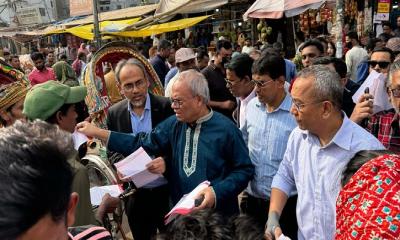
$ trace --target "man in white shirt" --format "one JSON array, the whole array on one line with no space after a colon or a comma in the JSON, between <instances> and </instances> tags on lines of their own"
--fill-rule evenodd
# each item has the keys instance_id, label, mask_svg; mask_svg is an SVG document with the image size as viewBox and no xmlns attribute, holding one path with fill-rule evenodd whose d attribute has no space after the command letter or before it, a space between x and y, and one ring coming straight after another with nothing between
<instances>
[{"instance_id":1,"label":"man in white shirt","mask_svg":"<svg viewBox=\"0 0 400 240\"><path fill-rule=\"evenodd\" d=\"M247 104L256 96L255 91L254 84L252 81L252 71L253 59L249 55L245 54L239 54L231 60L229 64L227 64L226 77L226 85L229 90L233 96L237 98L238 106L233 113L233 117L236 122L238 127L241 128L244 122Z\"/></svg>"},{"instance_id":2,"label":"man in white shirt","mask_svg":"<svg viewBox=\"0 0 400 240\"><path fill-rule=\"evenodd\" d=\"M357 68L360 63L360 62L364 61L368 59L368 55L367 51L360 46L360 44L357 33L353 31L352 31L347 34L347 35L350 40L352 47L345 55L345 59L347 67L348 74L350 74L350 79L352 80L357 79Z\"/></svg>"},{"instance_id":3,"label":"man in white shirt","mask_svg":"<svg viewBox=\"0 0 400 240\"><path fill-rule=\"evenodd\" d=\"M245 43L245 44L242 49L242 50L241 54L242 53L250 54L254 49L255 48L251 46L251 38L246 38Z\"/></svg>"},{"instance_id":4,"label":"man in white shirt","mask_svg":"<svg viewBox=\"0 0 400 240\"><path fill-rule=\"evenodd\" d=\"M178 78L180 73L189 69L193 69L196 68L196 56L194 52L191 48L181 48L175 52L175 60L178 71L175 75L175 76L171 78L165 87L165 97L171 97L172 93L172 87L174 83Z\"/></svg>"}]
</instances>

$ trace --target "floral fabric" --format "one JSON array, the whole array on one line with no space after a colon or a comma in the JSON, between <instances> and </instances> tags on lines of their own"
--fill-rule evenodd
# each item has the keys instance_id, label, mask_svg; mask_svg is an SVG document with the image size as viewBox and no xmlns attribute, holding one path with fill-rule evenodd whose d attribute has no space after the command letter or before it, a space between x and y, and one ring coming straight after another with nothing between
<instances>
[{"instance_id":1,"label":"floral fabric","mask_svg":"<svg viewBox=\"0 0 400 240\"><path fill-rule=\"evenodd\" d=\"M341 191L338 198L336 206L337 211L336 226L336 239L366 239L371 240L396 239L400 238L400 155L382 155L364 164L354 175Z\"/></svg>"}]
</instances>

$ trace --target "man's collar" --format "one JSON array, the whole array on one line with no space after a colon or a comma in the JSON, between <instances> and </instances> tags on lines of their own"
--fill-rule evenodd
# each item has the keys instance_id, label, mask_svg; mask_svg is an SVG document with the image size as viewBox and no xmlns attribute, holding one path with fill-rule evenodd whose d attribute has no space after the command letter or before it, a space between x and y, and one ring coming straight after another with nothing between
<instances>
[{"instance_id":1,"label":"man's collar","mask_svg":"<svg viewBox=\"0 0 400 240\"><path fill-rule=\"evenodd\" d=\"M244 98L240 97L240 99L239 97L240 101L244 102L248 102L256 96L255 89L254 87L253 89L250 93L249 95Z\"/></svg>"},{"instance_id":2,"label":"man's collar","mask_svg":"<svg viewBox=\"0 0 400 240\"><path fill-rule=\"evenodd\" d=\"M285 92L286 96L285 97L278 107L272 112L275 112L281 110L288 111L289 113L291 108L292 102L291 95ZM258 98L257 97L257 102L256 106L264 110L266 110L266 106L265 104L260 102Z\"/></svg>"},{"instance_id":3,"label":"man's collar","mask_svg":"<svg viewBox=\"0 0 400 240\"><path fill-rule=\"evenodd\" d=\"M334 143L341 148L346 150L350 150L351 148L351 142L353 137L352 134L353 130L352 129L352 121L348 118L344 112L342 112L343 118L343 120L341 126L332 139L328 144L323 147L324 148L328 147L333 143ZM303 140L311 135L318 141L318 137L313 134L312 134L307 130L300 130L303 135Z\"/></svg>"},{"instance_id":4,"label":"man's collar","mask_svg":"<svg viewBox=\"0 0 400 240\"><path fill-rule=\"evenodd\" d=\"M196 124L200 124L209 120L213 115L213 111L212 109L208 109L210 110L209 113L202 117L197 120L196 119Z\"/></svg>"}]
</instances>

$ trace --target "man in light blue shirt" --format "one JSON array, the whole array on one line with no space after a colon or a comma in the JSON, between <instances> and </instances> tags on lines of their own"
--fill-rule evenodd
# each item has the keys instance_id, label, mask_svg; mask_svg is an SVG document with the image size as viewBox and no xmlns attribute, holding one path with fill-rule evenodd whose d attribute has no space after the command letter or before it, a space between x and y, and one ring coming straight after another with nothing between
<instances>
[{"instance_id":1,"label":"man in light blue shirt","mask_svg":"<svg viewBox=\"0 0 400 240\"><path fill-rule=\"evenodd\" d=\"M383 145L374 137L349 119L341 110L343 91L339 75L325 66L315 65L304 69L299 74L292 89L293 104L291 110L299 126L294 129L289 138L286 151L277 173L273 179L269 215L266 232L266 236L271 239L271 234L279 232L279 217L291 191L297 189L298 194L297 211L297 219L299 228L298 239L334 239L336 212L335 206L340 187L341 173L348 162L359 150L377 150L384 149Z\"/></svg>"},{"instance_id":2,"label":"man in light blue shirt","mask_svg":"<svg viewBox=\"0 0 400 240\"><path fill-rule=\"evenodd\" d=\"M271 184L281 162L286 148L287 141L291 132L297 125L295 119L290 113L292 102L290 95L285 90L285 63L284 58L270 49L267 54L255 61L252 67L252 77L255 84L255 90L257 97L252 99L248 104L244 123L242 129L243 137L249 149L250 158L255 168L255 174L244 193L241 204L241 208L243 212L255 218L262 228L265 224L268 217L268 210L271 191ZM283 230L287 236L293 239L297 237L296 206L297 196L292 196L285 208L281 221Z\"/></svg>"},{"instance_id":3,"label":"man in light blue shirt","mask_svg":"<svg viewBox=\"0 0 400 240\"><path fill-rule=\"evenodd\" d=\"M120 91L127 98L110 107L107 114L107 126L109 130L136 134L142 132L150 132L161 122L173 114L169 99L149 93L149 86L148 75L144 63L136 59L131 59L127 60L121 60L118 64L115 71L116 77ZM164 217L169 209L169 196L167 182L165 179L159 179L136 190L135 196L130 196L125 202L125 208L131 230L135 240L147 240L156 235L157 229L162 232L165 228L163 221ZM153 162L160 161L164 161L157 157ZM116 154L113 154L113 159L115 159Z\"/></svg>"}]
</instances>

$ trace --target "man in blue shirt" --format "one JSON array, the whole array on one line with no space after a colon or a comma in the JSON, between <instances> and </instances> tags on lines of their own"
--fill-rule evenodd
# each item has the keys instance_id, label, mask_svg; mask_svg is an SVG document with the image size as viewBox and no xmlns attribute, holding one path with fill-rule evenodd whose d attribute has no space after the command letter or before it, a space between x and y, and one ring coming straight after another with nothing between
<instances>
[{"instance_id":1,"label":"man in blue shirt","mask_svg":"<svg viewBox=\"0 0 400 240\"><path fill-rule=\"evenodd\" d=\"M245 141L249 149L250 157L255 168L255 174L245 191L241 204L241 208L243 212L254 217L262 228L265 224L268 217L268 212L272 180L278 169L279 165L283 158L289 136L292 131L297 125L295 119L290 113L292 102L290 95L285 90L285 60L277 53L271 52L262 57L253 64L252 71L252 77L255 84L255 90L257 97L253 99L248 103L244 124L241 130ZM297 235L297 223L295 218L297 197L291 194L281 218L282 227L285 234L292 239L295 239Z\"/></svg>"},{"instance_id":2,"label":"man in blue shirt","mask_svg":"<svg viewBox=\"0 0 400 240\"><path fill-rule=\"evenodd\" d=\"M289 137L284 157L273 180L266 234L270 240L274 232L279 230L279 218L290 194L296 188L298 193L297 212L297 219L299 228L298 239L334 239L335 231L336 207L336 201L340 188L340 183L342 172L349 161L359 150L377 150L384 149L383 145L374 137L355 123L348 119L346 115L341 110L343 95L343 86L337 73L331 70L327 66L315 65L304 69L299 73L291 92L293 101L291 112L294 116L298 124Z\"/></svg>"},{"instance_id":3,"label":"man in blue shirt","mask_svg":"<svg viewBox=\"0 0 400 240\"><path fill-rule=\"evenodd\" d=\"M121 60L118 64L115 71L117 81L121 92L126 98L108 109L107 124L108 130L129 133L149 132L161 122L173 114L169 99L160 96L156 96L148 92L148 88L150 84L147 78L147 74L144 64L137 59L132 58L128 60ZM142 240L150 240L152 236L156 236L157 228L162 231L164 228L163 220L169 209L169 197L167 183L166 181L159 181L145 186L137 190L134 196L129 197L125 204L127 216L132 233L135 239ZM118 158L114 152L113 159Z\"/></svg>"}]
</instances>

